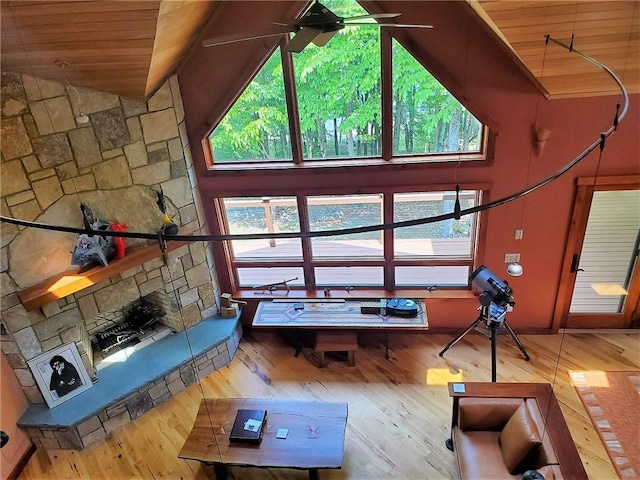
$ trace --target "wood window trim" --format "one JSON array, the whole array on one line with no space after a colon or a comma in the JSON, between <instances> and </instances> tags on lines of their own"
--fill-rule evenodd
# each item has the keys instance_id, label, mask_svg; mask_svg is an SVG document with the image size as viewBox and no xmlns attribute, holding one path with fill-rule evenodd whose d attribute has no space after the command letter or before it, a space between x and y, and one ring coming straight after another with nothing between
<instances>
[{"instance_id":1,"label":"wood window trim","mask_svg":"<svg viewBox=\"0 0 640 480\"><path fill-rule=\"evenodd\" d=\"M572 228L569 232L562 268L551 328L552 332L556 332L561 328L566 327L566 323L572 298L575 281L575 274L570 272L574 254L580 254L584 240L586 227L594 192L633 189L640 189L640 175L630 175L628 176L578 177L576 181L576 194L572 213L571 224ZM629 298L628 301L636 305L638 301L637 295L636 298ZM583 317L586 322L591 316L597 322L593 315ZM594 328L599 327L595 323Z\"/></svg>"},{"instance_id":2,"label":"wood window trim","mask_svg":"<svg viewBox=\"0 0 640 480\"><path fill-rule=\"evenodd\" d=\"M392 296L413 288L408 286L395 288L395 268L400 266L467 266L472 270L480 265L484 250L482 243L486 235L486 228L482 221L482 212L478 212L475 227L470 238L475 250L468 256L429 258L394 257L392 244L393 230L385 230L383 254L380 258L313 258L311 247L311 238L301 238L303 257L278 261L274 266L281 267L302 267L305 283L304 287L291 287L291 291L297 291L301 298L308 294L312 299L318 288L314 281L313 270L317 267L383 267L383 285L374 288L363 286L356 288L359 293L362 289L376 291L379 296L384 292ZM245 286L240 286L237 272L238 268L258 268L267 266L267 260L234 259L230 241L220 241L218 246L213 248L219 284L223 291L242 296L242 292L255 293ZM214 207L215 213L211 215L213 235L225 235L229 234L223 198L215 198L210 202ZM382 193L384 209L383 216L384 223L391 223L393 219L393 194L408 191L415 191L417 188L405 187L397 189L386 188L381 192L376 188L377 193ZM301 231L309 231L307 197L314 195L300 192L295 194ZM465 190L476 190L482 203L489 202L489 183L480 185L465 186ZM425 191L442 191L441 185L422 186ZM440 291L453 291L469 288L464 286L448 286Z\"/></svg>"}]
</instances>

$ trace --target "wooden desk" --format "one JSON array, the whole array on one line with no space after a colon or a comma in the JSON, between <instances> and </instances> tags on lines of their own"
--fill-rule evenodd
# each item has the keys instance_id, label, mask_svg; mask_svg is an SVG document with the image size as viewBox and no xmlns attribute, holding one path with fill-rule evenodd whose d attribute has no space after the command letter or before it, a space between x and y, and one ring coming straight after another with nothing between
<instances>
[{"instance_id":1,"label":"wooden desk","mask_svg":"<svg viewBox=\"0 0 640 480\"><path fill-rule=\"evenodd\" d=\"M335 299L304 301L304 309L296 310L294 305L300 301L278 299L273 301L263 301L259 302L252 324L253 327L278 327L326 329L332 328L339 329L428 329L426 309L423 301L417 300L418 308L418 314L414 317L407 317L395 315L363 314L360 310L362 303L378 303L377 299L353 300L345 300Z\"/></svg>"},{"instance_id":2,"label":"wooden desk","mask_svg":"<svg viewBox=\"0 0 640 480\"><path fill-rule=\"evenodd\" d=\"M265 301L259 302L252 324L253 327L325 330L325 329L342 330L383 330L385 335L384 343L385 347L385 357L389 359L388 346L388 330L424 329L428 329L427 315L424 301L415 300L418 306L418 314L414 317L407 317L395 315L369 314L360 313L362 303L375 304L380 301L376 299L353 300L331 299L308 300L304 302L304 309L296 310L295 305L299 301L280 299L272 301ZM295 356L299 355L301 348L301 342L297 339L295 347Z\"/></svg>"},{"instance_id":3,"label":"wooden desk","mask_svg":"<svg viewBox=\"0 0 640 480\"><path fill-rule=\"evenodd\" d=\"M192 429L179 454L179 458L198 460L214 466L218 480L226 479L226 466L235 466L309 469L309 479L317 479L319 468L341 468L343 460L346 424L348 411L348 403L338 403L261 399L203 399L201 403ZM229 435L238 409L263 409L267 411L267 418L262 441L260 445L229 443ZM287 439L276 439L276 431L281 428L288 429Z\"/></svg>"}]
</instances>

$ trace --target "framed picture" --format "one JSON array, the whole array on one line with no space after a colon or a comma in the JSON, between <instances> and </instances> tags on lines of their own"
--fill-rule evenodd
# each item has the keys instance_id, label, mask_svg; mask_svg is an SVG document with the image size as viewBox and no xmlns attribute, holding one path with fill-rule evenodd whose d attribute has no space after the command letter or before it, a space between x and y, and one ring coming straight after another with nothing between
<instances>
[{"instance_id":1,"label":"framed picture","mask_svg":"<svg viewBox=\"0 0 640 480\"><path fill-rule=\"evenodd\" d=\"M52 408L70 399L92 387L93 383L84 366L75 343L69 343L53 349L30 360L28 364L34 376L47 405Z\"/></svg>"}]
</instances>

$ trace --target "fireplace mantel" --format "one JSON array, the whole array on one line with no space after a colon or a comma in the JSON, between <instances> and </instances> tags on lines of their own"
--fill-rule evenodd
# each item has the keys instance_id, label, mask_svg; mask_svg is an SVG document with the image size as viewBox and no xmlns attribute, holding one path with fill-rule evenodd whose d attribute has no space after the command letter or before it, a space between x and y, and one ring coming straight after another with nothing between
<instances>
[{"instance_id":1,"label":"fireplace mantel","mask_svg":"<svg viewBox=\"0 0 640 480\"><path fill-rule=\"evenodd\" d=\"M83 271L79 268L70 270L27 288L17 292L19 298L27 311L31 311L88 287L163 255L157 243L153 242L148 245L126 253L125 258L112 260L107 266L97 266ZM173 251L189 243L185 241L173 241L167 243L167 252Z\"/></svg>"}]
</instances>

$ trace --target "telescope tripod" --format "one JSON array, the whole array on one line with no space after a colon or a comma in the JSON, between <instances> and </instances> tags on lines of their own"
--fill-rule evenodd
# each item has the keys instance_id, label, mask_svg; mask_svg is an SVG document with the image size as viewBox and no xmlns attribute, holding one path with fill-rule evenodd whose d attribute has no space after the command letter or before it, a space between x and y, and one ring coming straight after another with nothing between
<instances>
[{"instance_id":1,"label":"telescope tripod","mask_svg":"<svg viewBox=\"0 0 640 480\"><path fill-rule=\"evenodd\" d=\"M501 321L490 321L490 311L489 306L482 305L480 308L480 314L477 319L468 326L463 332L458 335L450 342L446 346L439 354L441 358L446 351L460 341L463 337L477 326L481 322L485 323L489 331L489 336L491 344L491 354L492 382L496 382L497 373L496 370L496 341L497 331L502 324L507 330L516 343L523 355L526 361L531 360L524 346L520 341L515 333L510 326L505 318Z\"/></svg>"}]
</instances>

